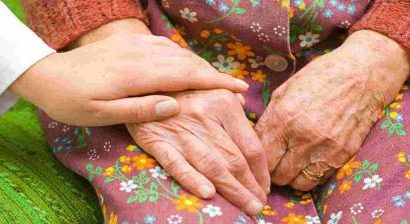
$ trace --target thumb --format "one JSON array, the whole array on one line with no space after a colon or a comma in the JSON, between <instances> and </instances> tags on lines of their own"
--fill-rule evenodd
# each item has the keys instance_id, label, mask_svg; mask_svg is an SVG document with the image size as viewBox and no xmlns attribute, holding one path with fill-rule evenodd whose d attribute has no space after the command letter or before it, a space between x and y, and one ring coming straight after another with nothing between
<instances>
[{"instance_id":1,"label":"thumb","mask_svg":"<svg viewBox=\"0 0 410 224\"><path fill-rule=\"evenodd\" d=\"M112 124L127 123L138 123L154 121L160 120L176 115L179 111L179 106L177 101L173 98L168 96L156 95L149 95L151 96L138 97L126 98L115 100L102 102L101 108L99 110L104 118L107 119L103 122Z\"/></svg>"}]
</instances>

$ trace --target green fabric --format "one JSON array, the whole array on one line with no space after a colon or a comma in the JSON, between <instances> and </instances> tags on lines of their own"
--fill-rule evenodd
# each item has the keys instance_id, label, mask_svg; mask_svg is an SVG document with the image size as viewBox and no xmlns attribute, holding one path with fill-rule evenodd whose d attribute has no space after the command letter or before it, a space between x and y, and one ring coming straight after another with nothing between
<instances>
[{"instance_id":1,"label":"green fabric","mask_svg":"<svg viewBox=\"0 0 410 224\"><path fill-rule=\"evenodd\" d=\"M92 188L86 181L61 165L52 155L39 123L37 109L29 103L21 100L9 111L0 118L0 223L10 223L14 224L37 223L41 224L48 223L54 224L65 223L81 224L102 223L102 216L98 201ZM16 0L3 0L13 11L21 14L21 8Z\"/></svg>"}]
</instances>

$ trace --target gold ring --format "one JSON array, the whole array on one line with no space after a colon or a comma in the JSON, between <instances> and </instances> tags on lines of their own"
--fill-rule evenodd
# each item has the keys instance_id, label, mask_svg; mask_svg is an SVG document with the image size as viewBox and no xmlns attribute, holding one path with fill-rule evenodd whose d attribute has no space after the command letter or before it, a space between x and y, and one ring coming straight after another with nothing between
<instances>
[{"instance_id":1,"label":"gold ring","mask_svg":"<svg viewBox=\"0 0 410 224\"><path fill-rule=\"evenodd\" d=\"M313 181L320 181L324 175L324 173L322 172L316 173L311 171L306 167L301 171L305 176L305 177Z\"/></svg>"}]
</instances>

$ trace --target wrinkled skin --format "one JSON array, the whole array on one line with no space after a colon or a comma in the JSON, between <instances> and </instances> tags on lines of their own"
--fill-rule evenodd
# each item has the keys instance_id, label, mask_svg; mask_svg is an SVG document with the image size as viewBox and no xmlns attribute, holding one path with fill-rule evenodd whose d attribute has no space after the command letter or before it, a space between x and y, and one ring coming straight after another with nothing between
<instances>
[{"instance_id":1,"label":"wrinkled skin","mask_svg":"<svg viewBox=\"0 0 410 224\"><path fill-rule=\"evenodd\" d=\"M309 179L300 171L306 167L312 172L325 174L325 179L350 159L359 149L366 136L376 121L381 110L396 96L409 73L409 63L406 52L394 41L380 34L370 31L359 31L350 36L342 46L330 53L316 59L305 67L274 91L270 104L257 124L256 129L267 153L272 183L279 185L285 185L290 184L294 189L308 191L320 183Z\"/></svg>"},{"instance_id":2,"label":"wrinkled skin","mask_svg":"<svg viewBox=\"0 0 410 224\"><path fill-rule=\"evenodd\" d=\"M220 88L224 88L239 92L245 91L248 87L246 83L220 73L200 57L187 50L180 47L169 39L148 34L134 34L113 35L97 42L88 44L64 53L55 53L41 60L24 73L10 88L16 94L30 101L43 110L51 117L58 121L74 125L87 126L99 126L132 122L141 122L159 120L175 115L178 111L178 106L174 99L168 96L158 94L158 92L169 92L195 89L202 90ZM156 104L170 100L171 110L156 110Z\"/></svg>"},{"instance_id":3,"label":"wrinkled skin","mask_svg":"<svg viewBox=\"0 0 410 224\"><path fill-rule=\"evenodd\" d=\"M180 105L180 113L176 116L160 122L150 122L142 124L128 124L127 126L136 143L155 158L176 180L188 190L201 197L206 198L212 197L216 191L233 204L244 209L249 215L256 215L263 207L262 203L266 203L266 190L268 193L270 184L269 175L265 154L256 134L250 125L244 113L239 100L232 92L225 90L211 90L209 91L199 91L185 92L173 95Z\"/></svg>"}]
</instances>

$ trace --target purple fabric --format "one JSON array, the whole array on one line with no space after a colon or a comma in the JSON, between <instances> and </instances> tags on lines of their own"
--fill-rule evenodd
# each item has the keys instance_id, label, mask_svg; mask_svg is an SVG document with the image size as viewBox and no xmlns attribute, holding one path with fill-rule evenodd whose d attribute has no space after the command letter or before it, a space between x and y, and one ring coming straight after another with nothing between
<instances>
[{"instance_id":1,"label":"purple fabric","mask_svg":"<svg viewBox=\"0 0 410 224\"><path fill-rule=\"evenodd\" d=\"M310 193L296 192L288 188L273 187L264 211L256 217L249 217L218 195L212 200L200 200L184 190L158 165L156 161L135 145L124 127L118 126L95 128L82 128L65 125L54 121L42 113L41 120L47 137L57 158L70 169L89 179L98 194L107 223L142 223L146 224L161 223L175 224L182 223L231 223L235 224L256 223L286 223L290 224L309 223L408 223L410 206L410 141L406 136L409 129L410 97L405 86L403 92L386 110L367 138L360 152L325 185ZM245 110L250 120L255 122L263 111L271 92L307 63L316 57L332 50L342 43L348 27L360 18L368 4L368 0L297 0L291 1L273 0L208 0L198 1L164 0L160 4L155 1L149 1L148 10L152 33L170 38L184 47L189 47L221 71L245 80L250 84L250 90L245 95L247 102Z\"/></svg>"}]
</instances>

